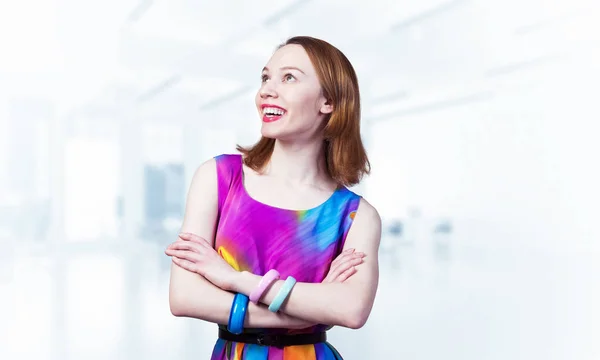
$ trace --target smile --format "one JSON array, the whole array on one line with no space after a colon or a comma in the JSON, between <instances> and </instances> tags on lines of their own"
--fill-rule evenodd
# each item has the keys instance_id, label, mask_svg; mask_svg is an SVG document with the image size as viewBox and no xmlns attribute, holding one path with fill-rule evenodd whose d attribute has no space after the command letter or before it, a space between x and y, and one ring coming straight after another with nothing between
<instances>
[{"instance_id":1,"label":"smile","mask_svg":"<svg viewBox=\"0 0 600 360\"><path fill-rule=\"evenodd\" d=\"M262 116L263 123L264 122L273 122L279 120L282 116L286 114L287 111L283 108L275 105L268 104L264 104L261 106L263 118Z\"/></svg>"}]
</instances>

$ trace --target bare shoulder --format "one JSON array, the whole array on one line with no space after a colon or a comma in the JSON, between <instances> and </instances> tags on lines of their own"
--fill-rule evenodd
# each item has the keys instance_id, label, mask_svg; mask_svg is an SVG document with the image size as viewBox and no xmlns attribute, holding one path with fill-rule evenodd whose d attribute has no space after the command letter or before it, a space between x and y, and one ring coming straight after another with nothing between
<instances>
[{"instance_id":1,"label":"bare shoulder","mask_svg":"<svg viewBox=\"0 0 600 360\"><path fill-rule=\"evenodd\" d=\"M217 162L216 158L211 158L198 166L193 174L189 188L188 197L187 199L188 205L193 205L198 202L205 202L208 200L216 200L218 193L218 185Z\"/></svg>"},{"instance_id":2,"label":"bare shoulder","mask_svg":"<svg viewBox=\"0 0 600 360\"><path fill-rule=\"evenodd\" d=\"M182 227L182 231L196 234L212 242L214 235L214 228L216 223L218 210L218 189L217 166L216 160L212 158L198 166L193 175L187 196L186 205Z\"/></svg>"},{"instance_id":3,"label":"bare shoulder","mask_svg":"<svg viewBox=\"0 0 600 360\"><path fill-rule=\"evenodd\" d=\"M354 220L349 232L346 244L347 247L365 247L373 249L377 248L380 242L382 225L381 218L376 208L365 199L361 198Z\"/></svg>"},{"instance_id":4,"label":"bare shoulder","mask_svg":"<svg viewBox=\"0 0 600 360\"><path fill-rule=\"evenodd\" d=\"M381 218L376 208L363 197L361 197L360 203L357 212L355 220L357 222L360 218L360 222L368 224L370 226L374 226L381 227Z\"/></svg>"},{"instance_id":5,"label":"bare shoulder","mask_svg":"<svg viewBox=\"0 0 600 360\"><path fill-rule=\"evenodd\" d=\"M216 199L218 192L217 162L215 158L211 158L197 167L192 177L187 200L188 205L193 205L198 202L206 202L207 199Z\"/></svg>"},{"instance_id":6,"label":"bare shoulder","mask_svg":"<svg viewBox=\"0 0 600 360\"><path fill-rule=\"evenodd\" d=\"M199 165L196 169L192 178L192 185L203 184L209 184L213 183L216 184L217 178L217 162L215 158L210 158L203 163Z\"/></svg>"}]
</instances>

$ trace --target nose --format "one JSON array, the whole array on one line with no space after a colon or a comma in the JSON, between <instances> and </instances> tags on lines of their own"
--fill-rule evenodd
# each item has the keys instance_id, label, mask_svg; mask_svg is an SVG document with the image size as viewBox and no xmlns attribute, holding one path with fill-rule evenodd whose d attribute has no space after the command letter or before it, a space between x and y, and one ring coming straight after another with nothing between
<instances>
[{"instance_id":1,"label":"nose","mask_svg":"<svg viewBox=\"0 0 600 360\"><path fill-rule=\"evenodd\" d=\"M260 95L262 99L277 97L277 93L272 82L265 82L261 88L260 89Z\"/></svg>"}]
</instances>

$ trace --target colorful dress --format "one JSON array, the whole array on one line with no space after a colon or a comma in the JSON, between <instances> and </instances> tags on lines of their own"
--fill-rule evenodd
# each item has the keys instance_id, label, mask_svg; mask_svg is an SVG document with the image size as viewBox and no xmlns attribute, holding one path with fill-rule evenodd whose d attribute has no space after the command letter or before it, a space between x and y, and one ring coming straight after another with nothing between
<instances>
[{"instance_id":1,"label":"colorful dress","mask_svg":"<svg viewBox=\"0 0 600 360\"><path fill-rule=\"evenodd\" d=\"M232 155L226 154L215 157L217 163L219 216L214 247L226 261L239 271L248 271L257 275L263 275L272 268L276 269L284 279L291 275L299 282L320 283L328 273L330 264L340 253L360 201L360 196L344 187L338 188L327 201L316 207L306 210L292 210L273 207L253 199L244 188L242 155ZM214 347L211 360L282 360L311 359L318 360L343 359L328 341L311 345L290 346L282 348L240 343L218 339ZM245 331L258 331L272 333L310 333L328 330L328 325L318 325L304 330L276 329L245 329Z\"/></svg>"}]
</instances>

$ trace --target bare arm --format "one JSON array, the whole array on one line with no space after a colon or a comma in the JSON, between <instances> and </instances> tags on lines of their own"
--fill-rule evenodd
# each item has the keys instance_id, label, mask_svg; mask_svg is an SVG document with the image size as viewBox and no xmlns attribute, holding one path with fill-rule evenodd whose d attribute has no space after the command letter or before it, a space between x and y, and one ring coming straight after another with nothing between
<instances>
[{"instance_id":1,"label":"bare arm","mask_svg":"<svg viewBox=\"0 0 600 360\"><path fill-rule=\"evenodd\" d=\"M353 224L346 239L345 249L353 248L366 254L364 262L352 277L341 283L297 283L279 311L292 316L319 323L344 326L355 329L362 327L366 322L373 306L379 279L378 252L381 234L381 221L377 212L369 203L362 199ZM257 285L262 278L248 272L242 272L232 284L233 291L249 294ZM261 301L268 305L272 302L285 280L278 281L266 292Z\"/></svg>"},{"instance_id":2,"label":"bare arm","mask_svg":"<svg viewBox=\"0 0 600 360\"><path fill-rule=\"evenodd\" d=\"M217 287L200 275L186 270L173 263L171 267L169 294L170 309L173 315L184 317L192 317L219 324L227 324L234 295ZM216 170L216 161L211 159L200 166L195 173L188 193L182 231L196 234L209 241L212 248L214 245L214 241L218 210L218 190ZM245 325L248 328L304 328L313 324L285 314L277 314L270 312L265 306L258 306L250 303L248 309Z\"/></svg>"}]
</instances>

